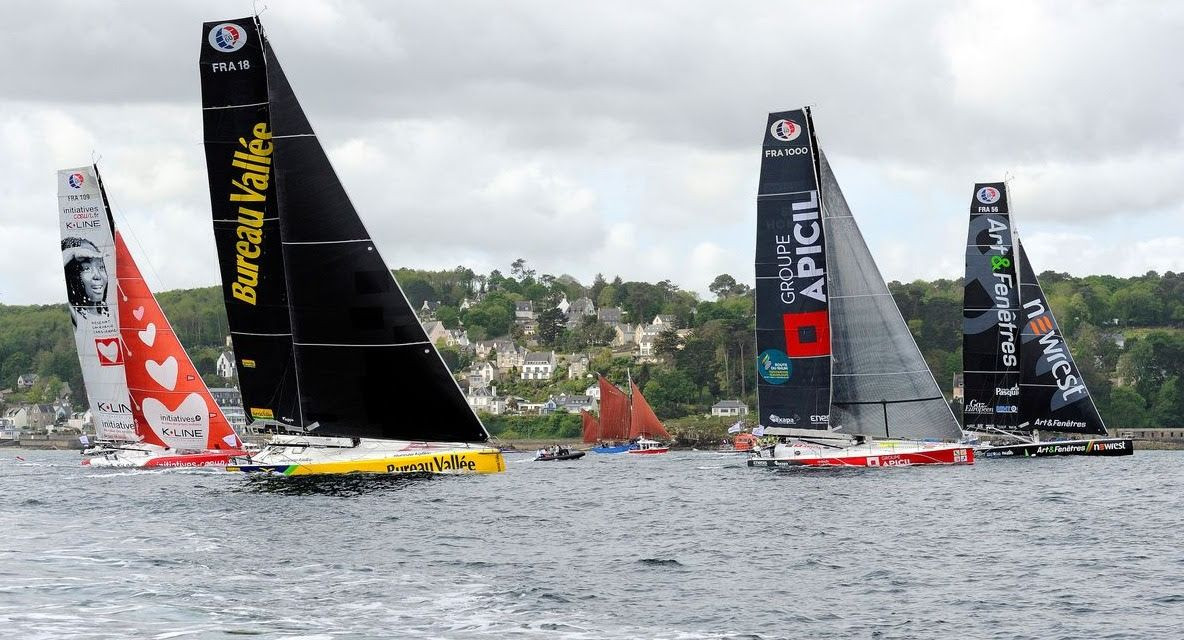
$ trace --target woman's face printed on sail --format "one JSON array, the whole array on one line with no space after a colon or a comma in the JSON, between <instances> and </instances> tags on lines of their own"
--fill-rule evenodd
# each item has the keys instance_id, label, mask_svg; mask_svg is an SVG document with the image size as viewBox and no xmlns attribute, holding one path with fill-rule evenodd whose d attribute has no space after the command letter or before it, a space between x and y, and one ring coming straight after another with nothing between
<instances>
[{"instance_id":1,"label":"woman's face printed on sail","mask_svg":"<svg viewBox=\"0 0 1184 640\"><path fill-rule=\"evenodd\" d=\"M109 276L103 256L91 242L83 239L72 238L64 241L63 256L65 273L70 304L76 307L98 307L105 304L109 282Z\"/></svg>"}]
</instances>

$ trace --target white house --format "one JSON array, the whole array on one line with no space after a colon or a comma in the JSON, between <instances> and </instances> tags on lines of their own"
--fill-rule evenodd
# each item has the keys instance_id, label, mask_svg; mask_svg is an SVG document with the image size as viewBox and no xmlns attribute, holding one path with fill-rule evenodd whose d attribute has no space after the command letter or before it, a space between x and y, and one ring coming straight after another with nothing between
<instances>
[{"instance_id":1,"label":"white house","mask_svg":"<svg viewBox=\"0 0 1184 640\"><path fill-rule=\"evenodd\" d=\"M525 348L514 346L512 342L506 341L510 343L504 348L498 346L496 360L496 364L499 369L506 370L516 367L523 367L527 353Z\"/></svg>"},{"instance_id":2,"label":"white house","mask_svg":"<svg viewBox=\"0 0 1184 640\"><path fill-rule=\"evenodd\" d=\"M216 371L219 376L226 379L230 379L234 377L235 373L235 361L234 354L230 351L223 351L219 356L216 362Z\"/></svg>"},{"instance_id":3,"label":"white house","mask_svg":"<svg viewBox=\"0 0 1184 640\"><path fill-rule=\"evenodd\" d=\"M496 387L477 387L475 388L470 388L466 396L466 400L470 407L475 411L489 413L495 415L500 415L506 412L507 406L506 399L498 397L496 391Z\"/></svg>"},{"instance_id":4,"label":"white house","mask_svg":"<svg viewBox=\"0 0 1184 640\"><path fill-rule=\"evenodd\" d=\"M22 434L20 428L16 427L12 419L5 417L0 417L0 439L11 440L15 440L20 438Z\"/></svg>"},{"instance_id":5,"label":"white house","mask_svg":"<svg viewBox=\"0 0 1184 640\"><path fill-rule=\"evenodd\" d=\"M570 413L577 413L581 410L593 411L597 403L590 396L584 395L574 395L560 394L550 396L546 402L544 402L541 411L543 414L559 411L564 411Z\"/></svg>"},{"instance_id":6,"label":"white house","mask_svg":"<svg viewBox=\"0 0 1184 640\"><path fill-rule=\"evenodd\" d=\"M488 362L483 361L474 363L468 368L467 377L470 388L477 387L489 386L495 378L496 374L496 369Z\"/></svg>"},{"instance_id":7,"label":"white house","mask_svg":"<svg viewBox=\"0 0 1184 640\"><path fill-rule=\"evenodd\" d=\"M26 390L32 387L39 379L39 375L34 373L27 373L18 376L17 383L17 388L21 390Z\"/></svg>"},{"instance_id":8,"label":"white house","mask_svg":"<svg viewBox=\"0 0 1184 640\"><path fill-rule=\"evenodd\" d=\"M521 374L521 379L526 380L547 380L551 379L555 369L556 362L554 350L547 352L532 352L526 355L522 365Z\"/></svg>"},{"instance_id":9,"label":"white house","mask_svg":"<svg viewBox=\"0 0 1184 640\"><path fill-rule=\"evenodd\" d=\"M584 395L588 396L594 399L597 403L601 400L601 396L599 384L593 384L584 390Z\"/></svg>"},{"instance_id":10,"label":"white house","mask_svg":"<svg viewBox=\"0 0 1184 640\"><path fill-rule=\"evenodd\" d=\"M533 301L527 300L515 301L515 321L521 324L535 319L535 313L533 303Z\"/></svg>"},{"instance_id":11,"label":"white house","mask_svg":"<svg viewBox=\"0 0 1184 640\"><path fill-rule=\"evenodd\" d=\"M748 415L749 411L747 404L738 400L722 400L711 406L711 415L721 417L736 417Z\"/></svg>"},{"instance_id":12,"label":"white house","mask_svg":"<svg viewBox=\"0 0 1184 640\"><path fill-rule=\"evenodd\" d=\"M465 329L456 329L454 330L447 330L447 334L446 341L449 346L455 346L466 350L472 345Z\"/></svg>"},{"instance_id":13,"label":"white house","mask_svg":"<svg viewBox=\"0 0 1184 640\"><path fill-rule=\"evenodd\" d=\"M571 303L566 312L567 318L567 323L568 327L577 325L586 317L596 317L596 309L592 300L587 297L582 297Z\"/></svg>"}]
</instances>

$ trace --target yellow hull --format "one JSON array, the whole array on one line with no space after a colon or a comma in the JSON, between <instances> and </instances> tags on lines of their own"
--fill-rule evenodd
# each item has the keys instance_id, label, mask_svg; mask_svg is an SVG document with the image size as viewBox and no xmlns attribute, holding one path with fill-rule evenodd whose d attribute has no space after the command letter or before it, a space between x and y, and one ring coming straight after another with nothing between
<instances>
[{"instance_id":1,"label":"yellow hull","mask_svg":"<svg viewBox=\"0 0 1184 640\"><path fill-rule=\"evenodd\" d=\"M292 476L361 473L390 474L431 473L442 474L479 474L504 472L506 467L501 451L493 448L478 449L458 449L429 453L423 453L363 459L332 461L296 461L286 464L231 465L227 467L228 471L255 473L271 473Z\"/></svg>"}]
</instances>

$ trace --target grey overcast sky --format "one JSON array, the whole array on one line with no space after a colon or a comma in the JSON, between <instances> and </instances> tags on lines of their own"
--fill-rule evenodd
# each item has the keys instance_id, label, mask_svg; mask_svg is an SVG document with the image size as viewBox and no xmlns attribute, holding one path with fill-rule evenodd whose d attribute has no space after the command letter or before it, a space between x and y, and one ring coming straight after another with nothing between
<instances>
[{"instance_id":1,"label":"grey overcast sky","mask_svg":"<svg viewBox=\"0 0 1184 640\"><path fill-rule=\"evenodd\" d=\"M651 281L666 279L701 293L719 272L751 282L759 149L767 111L814 105L816 131L887 280L960 276L972 182L1010 177L1016 220L1037 270L1127 275L1184 268L1184 2L879 2L509 1L505 2L269 0L261 16L271 41L356 207L393 267L503 269L520 256L541 272L568 273L588 283L596 272ZM63 302L54 170L99 161L117 215L152 286L160 290L217 283L203 151L197 62L204 21L249 16L256 5L244 0L6 3L0 38L0 304Z\"/></svg>"}]
</instances>

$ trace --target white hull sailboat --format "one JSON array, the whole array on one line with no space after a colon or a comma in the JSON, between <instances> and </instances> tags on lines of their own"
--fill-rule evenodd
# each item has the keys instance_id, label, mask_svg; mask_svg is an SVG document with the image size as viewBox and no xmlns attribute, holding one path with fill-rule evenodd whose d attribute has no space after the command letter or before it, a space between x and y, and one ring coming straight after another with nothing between
<instances>
[{"instance_id":1,"label":"white hull sailboat","mask_svg":"<svg viewBox=\"0 0 1184 640\"><path fill-rule=\"evenodd\" d=\"M749 466L900 466L974 463L974 449L959 443L963 435L875 264L827 160L817 144L809 108L769 114L765 131L757 209L756 283L757 345L759 432L774 443L761 447L748 461Z\"/></svg>"}]
</instances>

